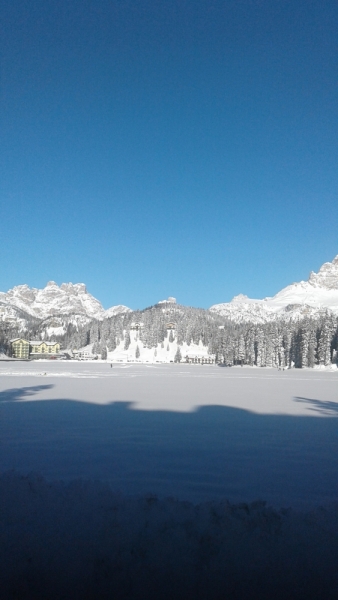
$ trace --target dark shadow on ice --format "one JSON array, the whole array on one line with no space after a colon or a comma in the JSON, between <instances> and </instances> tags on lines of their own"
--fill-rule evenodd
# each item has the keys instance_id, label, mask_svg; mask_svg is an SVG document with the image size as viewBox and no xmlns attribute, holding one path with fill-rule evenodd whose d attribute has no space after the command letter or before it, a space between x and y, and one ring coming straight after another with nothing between
<instances>
[{"instance_id":1,"label":"dark shadow on ice","mask_svg":"<svg viewBox=\"0 0 338 600\"><path fill-rule=\"evenodd\" d=\"M244 600L336 600L338 587L336 560L338 553L338 508L318 509L308 514L298 513L292 510L276 511L262 502L235 504L224 502L210 502L198 505L171 499L159 499L155 496L127 497L115 494L107 487L97 482L75 481L65 484L58 482L51 483L36 475L22 476L12 472L0 476L1 515L0 520L0 567L1 597L7 600L60 600L95 600L99 599L124 600Z\"/></svg>"},{"instance_id":2,"label":"dark shadow on ice","mask_svg":"<svg viewBox=\"0 0 338 600\"><path fill-rule=\"evenodd\" d=\"M1 394L0 413L0 472L13 469L23 473L35 471L50 479L69 480L80 477L108 482L114 489L126 494L155 493L161 497L171 496L196 502L225 498L233 502L250 501L262 498L275 506L309 507L338 500L338 440L336 415L323 418L296 416L255 414L245 410L218 406L202 407L192 413L132 410L132 403L118 402L107 405L98 405L67 399L23 402L19 401L50 386L35 386L6 391ZM323 403L321 410L331 410L331 403ZM317 399L315 407L320 409L321 403Z\"/></svg>"},{"instance_id":3,"label":"dark shadow on ice","mask_svg":"<svg viewBox=\"0 0 338 600\"><path fill-rule=\"evenodd\" d=\"M304 403L310 405L309 410L316 412L322 415L329 416L338 416L338 401L337 403L330 401L324 401L316 399L300 397L294 397L295 402L299 402Z\"/></svg>"},{"instance_id":4,"label":"dark shadow on ice","mask_svg":"<svg viewBox=\"0 0 338 600\"><path fill-rule=\"evenodd\" d=\"M118 402L105 406L71 400L22 401L51 386L33 386L4 391L0 397L0 471L13 471L0 477L0 577L2 597L7 599L90 600L99 598L119 600L201 600L284 599L293 600L335 600L338 596L338 507L329 504L338 500L338 450L337 419L330 403L299 398L324 411L326 418L254 414L244 410L217 406L202 407L192 413L132 410L132 403ZM306 514L291 509L279 510L282 505L308 509L321 503L329 507ZM26 475L34 470L44 476ZM270 508L260 498L277 507Z\"/></svg>"},{"instance_id":5,"label":"dark shadow on ice","mask_svg":"<svg viewBox=\"0 0 338 600\"><path fill-rule=\"evenodd\" d=\"M45 390L50 389L55 386L51 384L44 385L30 386L19 388L13 388L0 392L0 403L7 402L13 402L26 400L30 397L41 391Z\"/></svg>"}]
</instances>

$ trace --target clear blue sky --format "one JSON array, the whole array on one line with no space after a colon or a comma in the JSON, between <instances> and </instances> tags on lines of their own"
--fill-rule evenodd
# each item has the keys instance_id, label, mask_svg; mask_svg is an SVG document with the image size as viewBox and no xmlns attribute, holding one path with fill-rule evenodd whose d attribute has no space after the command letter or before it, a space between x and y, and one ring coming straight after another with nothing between
<instances>
[{"instance_id":1,"label":"clear blue sky","mask_svg":"<svg viewBox=\"0 0 338 600\"><path fill-rule=\"evenodd\" d=\"M338 7L336 0L48 0L13 0L2 3L0 232L1 236L0 291L22 283L43 288L48 280L82 282L107 307L120 303L139 309L173 294L181 304L207 307L242 292L256 298L274 294L287 284L302 279L338 254L337 192L338 188Z\"/></svg>"}]
</instances>

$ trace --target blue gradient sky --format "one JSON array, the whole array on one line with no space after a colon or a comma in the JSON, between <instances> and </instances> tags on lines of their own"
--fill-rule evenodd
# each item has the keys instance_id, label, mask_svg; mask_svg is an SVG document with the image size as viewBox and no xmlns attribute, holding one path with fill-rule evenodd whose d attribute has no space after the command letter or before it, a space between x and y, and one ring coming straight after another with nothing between
<instances>
[{"instance_id":1,"label":"blue gradient sky","mask_svg":"<svg viewBox=\"0 0 338 600\"><path fill-rule=\"evenodd\" d=\"M338 254L337 194L338 190L338 2L331 0L57 0L12 0L2 7L0 232L1 236L0 291L22 283L42 288L48 280L82 282L107 307L121 302L133 308L144 307L173 294L181 304L207 307L242 292L256 298L274 294L287 284L302 279Z\"/></svg>"}]
</instances>

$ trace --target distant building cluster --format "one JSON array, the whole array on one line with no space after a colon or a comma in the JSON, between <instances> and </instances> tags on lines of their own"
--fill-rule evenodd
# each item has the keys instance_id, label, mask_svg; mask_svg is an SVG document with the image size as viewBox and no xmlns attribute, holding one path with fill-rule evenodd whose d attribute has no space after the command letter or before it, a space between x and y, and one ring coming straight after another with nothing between
<instances>
[{"instance_id":1,"label":"distant building cluster","mask_svg":"<svg viewBox=\"0 0 338 600\"><path fill-rule=\"evenodd\" d=\"M93 354L90 351L86 350L73 350L72 354L74 359L81 360L89 360L94 358Z\"/></svg>"},{"instance_id":2,"label":"distant building cluster","mask_svg":"<svg viewBox=\"0 0 338 600\"><path fill-rule=\"evenodd\" d=\"M20 359L49 358L53 358L58 356L60 352L60 344L57 342L47 342L39 340L37 341L31 341L21 338L16 338L10 341L11 345L12 353L12 357Z\"/></svg>"},{"instance_id":3,"label":"distant building cluster","mask_svg":"<svg viewBox=\"0 0 338 600\"><path fill-rule=\"evenodd\" d=\"M158 304L168 304L166 303L172 304L176 304L176 298L172 297L168 297L168 299L166 300L159 301Z\"/></svg>"},{"instance_id":4,"label":"distant building cluster","mask_svg":"<svg viewBox=\"0 0 338 600\"><path fill-rule=\"evenodd\" d=\"M191 364L215 364L216 360L214 355L201 355L203 356L196 354L187 354L185 357L185 362Z\"/></svg>"}]
</instances>

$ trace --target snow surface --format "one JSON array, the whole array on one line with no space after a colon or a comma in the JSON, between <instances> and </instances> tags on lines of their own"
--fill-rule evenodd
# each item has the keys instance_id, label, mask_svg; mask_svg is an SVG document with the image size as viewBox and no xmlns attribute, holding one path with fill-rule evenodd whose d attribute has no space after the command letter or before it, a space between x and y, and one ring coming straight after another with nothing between
<instances>
[{"instance_id":1,"label":"snow surface","mask_svg":"<svg viewBox=\"0 0 338 600\"><path fill-rule=\"evenodd\" d=\"M127 494L151 492L196 502L227 497L231 502L250 501L261 498L276 506L309 507L338 500L338 440L337 433L338 397L337 393L338 371L296 370L283 371L245 367L223 368L211 365L112 365L104 362L37 361L33 362L0 362L1 438L0 471L15 469L25 473L34 470L51 479L85 477L108 481L115 489Z\"/></svg>"},{"instance_id":2,"label":"snow surface","mask_svg":"<svg viewBox=\"0 0 338 600\"><path fill-rule=\"evenodd\" d=\"M338 581L337 561L338 549L338 505L304 514L290 510L276 511L259 502L237 505L226 502L211 502L195 505L170 498L162 499L149 495L142 497L123 497L101 484L79 481L66 485L60 482L48 483L42 478L32 475L25 477L10 473L0 476L0 496L1 500L0 529L1 550L0 573L2 598L39 599L57 600L61 598L76 600L90 599L139 600L204 600L243 599L332 600L337 597Z\"/></svg>"},{"instance_id":3,"label":"snow surface","mask_svg":"<svg viewBox=\"0 0 338 600\"><path fill-rule=\"evenodd\" d=\"M68 362L64 361L0 362L0 536L0 579L3 598L82 598L155 599L291 598L336 598L338 589L338 435L338 370L288 370L190 365L112 365L108 362Z\"/></svg>"}]
</instances>

